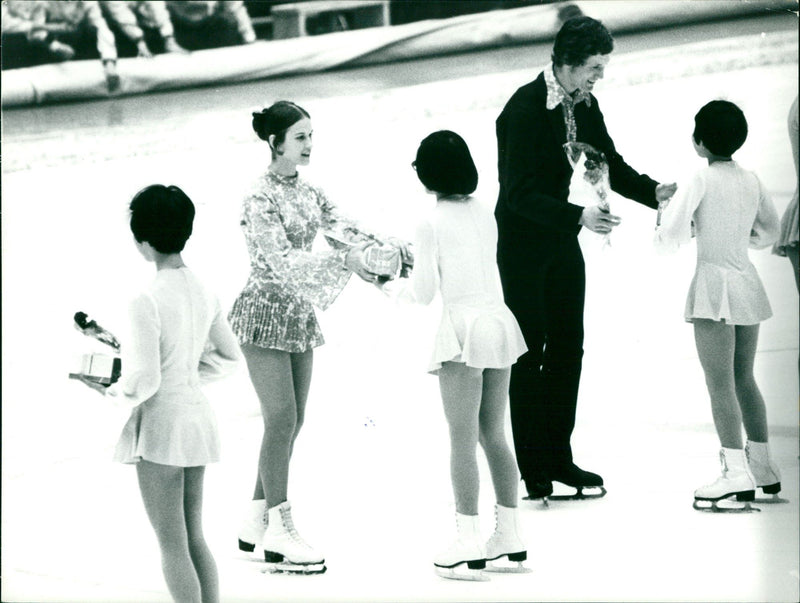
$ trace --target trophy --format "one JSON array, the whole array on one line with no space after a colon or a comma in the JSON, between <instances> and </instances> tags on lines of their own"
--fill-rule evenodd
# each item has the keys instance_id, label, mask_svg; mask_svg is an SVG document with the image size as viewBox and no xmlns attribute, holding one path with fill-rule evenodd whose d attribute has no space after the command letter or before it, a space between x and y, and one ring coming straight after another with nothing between
<instances>
[{"instance_id":1,"label":"trophy","mask_svg":"<svg viewBox=\"0 0 800 603\"><path fill-rule=\"evenodd\" d=\"M78 355L69 374L70 379L86 379L104 386L108 386L118 381L121 375L120 343L112 333L99 325L96 321L90 319L85 312L75 312L73 325L80 332L87 336L108 346L114 350L114 354L108 354L93 352L89 352Z\"/></svg>"},{"instance_id":2,"label":"trophy","mask_svg":"<svg viewBox=\"0 0 800 603\"><path fill-rule=\"evenodd\" d=\"M580 142L568 142L563 145L569 164L582 175L583 180L588 183L601 210L607 213L611 211L607 197L610 190L609 169L605 155L600 151L589 144ZM605 234L604 239L604 246L610 246L610 234Z\"/></svg>"}]
</instances>

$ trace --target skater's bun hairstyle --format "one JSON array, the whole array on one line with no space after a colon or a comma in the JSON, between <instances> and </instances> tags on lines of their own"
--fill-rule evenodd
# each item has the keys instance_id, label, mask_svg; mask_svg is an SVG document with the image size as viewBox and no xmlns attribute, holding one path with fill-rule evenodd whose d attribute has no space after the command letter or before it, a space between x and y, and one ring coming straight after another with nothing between
<instances>
[{"instance_id":1,"label":"skater's bun hairstyle","mask_svg":"<svg viewBox=\"0 0 800 603\"><path fill-rule=\"evenodd\" d=\"M604 25L598 20L585 16L578 16L565 21L556 36L551 56L552 61L555 66L579 66L584 65L589 57L596 55L608 55L614 50L613 38Z\"/></svg>"},{"instance_id":2,"label":"skater's bun hairstyle","mask_svg":"<svg viewBox=\"0 0 800 603\"><path fill-rule=\"evenodd\" d=\"M714 100L703 106L695 116L695 128L693 134L694 141L698 144L703 143L708 150L714 154L723 157L729 157L743 145L748 135L748 127L746 119L740 108L732 102L721 100Z\"/></svg>"},{"instance_id":3,"label":"skater's bun hairstyle","mask_svg":"<svg viewBox=\"0 0 800 603\"><path fill-rule=\"evenodd\" d=\"M181 252L192 232L195 207L189 197L178 187L155 184L142 189L133 198L130 204L130 227L136 241L140 243L147 242L157 251L164 254L172 254Z\"/></svg>"},{"instance_id":4,"label":"skater's bun hairstyle","mask_svg":"<svg viewBox=\"0 0 800 603\"><path fill-rule=\"evenodd\" d=\"M310 118L310 114L300 106L292 102L283 100L276 102L269 107L252 113L252 125L253 129L260 139L269 143L272 150L273 158L278 152L278 146L284 142L287 130L295 123L305 118ZM275 139L270 142L272 135Z\"/></svg>"},{"instance_id":5,"label":"skater's bun hairstyle","mask_svg":"<svg viewBox=\"0 0 800 603\"><path fill-rule=\"evenodd\" d=\"M435 131L423 139L417 151L416 158L413 164L419 179L427 189L444 195L461 194L469 194L475 191L478 181L478 174L467 144L458 134L447 130Z\"/></svg>"}]
</instances>

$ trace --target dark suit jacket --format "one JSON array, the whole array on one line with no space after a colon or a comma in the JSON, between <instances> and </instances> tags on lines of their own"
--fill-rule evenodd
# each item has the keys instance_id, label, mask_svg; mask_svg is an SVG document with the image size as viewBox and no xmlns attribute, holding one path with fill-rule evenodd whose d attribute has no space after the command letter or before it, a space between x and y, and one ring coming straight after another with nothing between
<instances>
[{"instance_id":1,"label":"dark suit jacket","mask_svg":"<svg viewBox=\"0 0 800 603\"><path fill-rule=\"evenodd\" d=\"M499 197L495 212L501 237L505 228L517 231L525 230L533 245L535 239L551 240L561 238L557 234L576 235L580 229L578 222L583 208L567 202L572 169L561 146L567 141L562 106L549 111L546 107L547 90L543 72L535 80L517 90L508 102L496 122L498 147ZM605 154L608 161L611 188L619 194L653 208L657 208L655 193L656 181L631 169L617 152L607 130L596 98L591 96L591 108L584 103L577 104L574 111L577 128L577 141L590 144Z\"/></svg>"}]
</instances>

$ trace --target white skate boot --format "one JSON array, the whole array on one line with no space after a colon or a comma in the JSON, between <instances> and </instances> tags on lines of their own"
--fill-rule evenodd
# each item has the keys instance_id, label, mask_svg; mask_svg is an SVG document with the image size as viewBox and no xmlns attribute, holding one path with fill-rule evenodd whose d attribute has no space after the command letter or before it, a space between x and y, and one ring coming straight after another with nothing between
<instances>
[{"instance_id":1,"label":"white skate boot","mask_svg":"<svg viewBox=\"0 0 800 603\"><path fill-rule=\"evenodd\" d=\"M739 449L721 448L720 457L722 468L722 475L713 483L696 490L694 494L695 500L693 506L696 510L719 512L741 512L760 511L749 504L755 499L755 481L748 467L744 450ZM745 502L744 506L718 505L721 500L734 496L738 502Z\"/></svg>"},{"instance_id":2,"label":"white skate boot","mask_svg":"<svg viewBox=\"0 0 800 603\"><path fill-rule=\"evenodd\" d=\"M527 573L532 571L522 564L527 558L527 552L524 544L519 534L518 509L506 507L499 504L495 506L496 524L495 531L486 544L487 571L511 573Z\"/></svg>"},{"instance_id":3,"label":"white skate boot","mask_svg":"<svg viewBox=\"0 0 800 603\"><path fill-rule=\"evenodd\" d=\"M293 573L316 574L325 572L324 557L308 545L299 535L294 526L291 514L291 506L287 500L280 504L268 510L268 526L264 534L262 544L268 571L275 573Z\"/></svg>"},{"instance_id":4,"label":"white skate boot","mask_svg":"<svg viewBox=\"0 0 800 603\"><path fill-rule=\"evenodd\" d=\"M238 542L239 550L250 553L261 547L262 539L268 524L268 514L265 500L264 499L250 501L238 534Z\"/></svg>"},{"instance_id":5,"label":"white skate boot","mask_svg":"<svg viewBox=\"0 0 800 603\"><path fill-rule=\"evenodd\" d=\"M480 537L478 516L464 515L456 512L457 539L448 549L434 557L435 572L442 577L451 579L481 581L489 580L482 571L486 565L486 553Z\"/></svg>"},{"instance_id":6,"label":"white skate boot","mask_svg":"<svg viewBox=\"0 0 800 603\"><path fill-rule=\"evenodd\" d=\"M761 503L778 503L789 502L785 499L780 498L778 494L781 490L780 471L771 459L770 451L768 443L755 442L748 439L745 450L749 467L755 479L756 487L761 488L764 494L773 495L769 498L757 500Z\"/></svg>"}]
</instances>

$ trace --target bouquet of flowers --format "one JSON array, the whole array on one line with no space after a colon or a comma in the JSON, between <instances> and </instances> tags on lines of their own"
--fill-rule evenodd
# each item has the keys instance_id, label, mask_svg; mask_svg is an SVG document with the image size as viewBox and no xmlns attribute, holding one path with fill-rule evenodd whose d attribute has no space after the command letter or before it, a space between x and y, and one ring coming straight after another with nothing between
<instances>
[{"instance_id":1,"label":"bouquet of flowers","mask_svg":"<svg viewBox=\"0 0 800 603\"><path fill-rule=\"evenodd\" d=\"M570 164L574 170L578 170L582 177L591 187L598 205L602 211L609 212L610 208L608 200L608 194L610 190L609 170L608 163L604 154L590 144L579 142L567 142L563 146ZM605 234L604 239L604 245L610 245L610 234Z\"/></svg>"}]
</instances>

